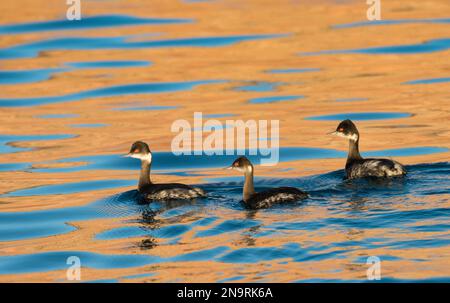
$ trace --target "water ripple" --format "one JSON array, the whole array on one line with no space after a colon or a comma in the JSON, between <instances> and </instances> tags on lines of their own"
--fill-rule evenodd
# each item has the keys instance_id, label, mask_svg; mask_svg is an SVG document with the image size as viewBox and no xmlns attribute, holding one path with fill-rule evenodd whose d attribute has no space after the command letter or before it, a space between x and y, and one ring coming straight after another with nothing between
<instances>
[{"instance_id":1,"label":"water ripple","mask_svg":"<svg viewBox=\"0 0 450 303\"><path fill-rule=\"evenodd\" d=\"M189 23L193 21L191 19L159 18L143 18L126 15L99 15L95 16L85 16L80 20L76 20L72 21L67 19L47 21L4 25L0 25L0 35L6 35L36 32L55 31L76 30L84 30L105 27L113 27L137 25L153 25L172 24Z\"/></svg>"},{"instance_id":2,"label":"water ripple","mask_svg":"<svg viewBox=\"0 0 450 303\"><path fill-rule=\"evenodd\" d=\"M247 150L243 151L235 151L231 152L223 151L221 156L219 153L210 155L206 157L195 155L175 155L171 152L152 152L154 163L151 170L160 171L176 171L185 172L191 170L195 170L217 168L222 168L227 166L234 161L237 155L245 155L256 165L261 164L262 158L270 162L269 158L256 150ZM140 162L129 158L124 158L120 155L92 155L58 160L54 163L73 163L68 167L51 167L51 163L48 163L49 167L44 164L40 165L40 168L33 168L33 171L40 172L69 172L87 170L100 170L104 169L121 170L140 169ZM283 162L299 160L315 159L346 158L346 152L332 149L313 148L300 147L284 147L279 149L279 162ZM449 150L444 147L411 147L409 148L389 149L374 151L362 152L363 156L372 157L392 157L422 155L447 152Z\"/></svg>"},{"instance_id":3,"label":"water ripple","mask_svg":"<svg viewBox=\"0 0 450 303\"><path fill-rule=\"evenodd\" d=\"M213 47L226 46L241 42L247 41L278 38L286 37L286 34L274 34L272 35L243 35L229 36L207 37L182 38L176 39L137 41L130 41L130 36L106 37L97 37L93 38L83 37L74 37L58 38L38 41L9 47L0 49L0 59L31 58L36 57L40 52L56 50L87 50L110 49L128 49L151 48L184 47Z\"/></svg>"},{"instance_id":4,"label":"water ripple","mask_svg":"<svg viewBox=\"0 0 450 303\"><path fill-rule=\"evenodd\" d=\"M328 115L308 117L304 119L308 120L329 121L339 121L347 119L358 121L372 120L389 119L393 119L409 117L412 115L408 113L384 112L362 112L360 113L343 113Z\"/></svg>"},{"instance_id":5,"label":"water ripple","mask_svg":"<svg viewBox=\"0 0 450 303\"><path fill-rule=\"evenodd\" d=\"M434 52L441 51L447 51L450 47L450 38L444 38L442 39L435 39L427 41L421 43L404 45L387 46L364 48L359 49L339 50L327 50L315 52L309 52L301 53L301 55L314 55L337 54L371 54L375 55L388 54L413 54Z\"/></svg>"},{"instance_id":6,"label":"water ripple","mask_svg":"<svg viewBox=\"0 0 450 303\"><path fill-rule=\"evenodd\" d=\"M241 245L233 248L223 245L213 245L192 251L182 249L170 257L150 254L124 254L108 255L77 251L54 251L42 253L0 256L0 274L11 274L41 272L67 268L66 260L70 256L80 257L84 267L102 269L140 267L151 264L200 261L251 264L277 260L281 262L317 262L353 258L353 264L365 264L366 255L354 254L363 250L384 249L384 254L378 256L383 260L413 261L403 254L397 254L397 250L425 248L448 247L450 240L446 232L448 228L447 220L450 210L445 204L413 209L409 197L414 196L420 199L425 191L448 194L450 162L414 165L407 167L409 174L404 178L388 180L377 180L365 179L342 181L342 170L314 176L299 178L270 178L266 180L259 178L255 181L257 190L286 184L307 189L311 197L302 205L278 207L261 211L261 216L256 212L248 212L239 203L242 187L242 181L233 184L226 182L207 185L210 197L202 202L141 204L136 189L102 199L85 206L24 212L0 213L0 241L11 241L42 237L72 232L76 229L69 222L99 218L121 218L126 225L97 232L95 239L105 241L132 238L142 239L139 247L148 249L160 245L177 245L185 235L194 231L195 238L212 242L229 237ZM288 241L279 246L270 245L260 246L254 244L259 241L273 241L277 236L284 237L299 229L302 235L314 236L314 241L304 239L299 242ZM243 214L241 218L231 218L223 220L211 214L224 213L223 208ZM327 216L308 216L311 207L319 211L327 210ZM345 235L329 241L322 237L332 231ZM364 237L352 238L357 230L368 234ZM227 196L216 205L215 196ZM270 216L281 216L283 220L270 220ZM398 234L405 234L405 238L399 238ZM63 187L61 193L68 193ZM382 232L374 235L375 230Z\"/></svg>"},{"instance_id":7,"label":"water ripple","mask_svg":"<svg viewBox=\"0 0 450 303\"><path fill-rule=\"evenodd\" d=\"M64 134L42 135L0 135L0 154L5 153L10 153L33 150L30 148L25 148L14 146L11 144L15 142L36 141L41 141L60 140L67 139L76 137L74 135Z\"/></svg>"},{"instance_id":8,"label":"water ripple","mask_svg":"<svg viewBox=\"0 0 450 303\"><path fill-rule=\"evenodd\" d=\"M275 96L265 97L255 98L250 100L249 103L255 104L268 103L272 103L284 101L294 101L296 100L305 98L304 96L300 95L292 95L290 96Z\"/></svg>"},{"instance_id":9,"label":"water ripple","mask_svg":"<svg viewBox=\"0 0 450 303\"><path fill-rule=\"evenodd\" d=\"M0 99L0 107L25 107L48 104L63 102L76 101L93 98L97 98L115 96L119 96L143 94L150 94L190 90L199 85L220 83L224 82L221 80L205 80L201 81L175 82L150 83L120 85L101 88L74 93L65 95L57 96L40 97L30 98Z\"/></svg>"},{"instance_id":10,"label":"water ripple","mask_svg":"<svg viewBox=\"0 0 450 303\"><path fill-rule=\"evenodd\" d=\"M370 26L390 25L407 24L423 23L430 24L445 24L450 23L450 18L437 18L433 19L408 19L386 20L380 20L366 21L362 21L351 23L336 25L335 24L332 28L338 29L347 28Z\"/></svg>"},{"instance_id":11,"label":"water ripple","mask_svg":"<svg viewBox=\"0 0 450 303\"><path fill-rule=\"evenodd\" d=\"M428 84L443 83L450 82L450 77L444 77L440 78L438 78L422 79L409 81L402 83L405 84Z\"/></svg>"}]
</instances>

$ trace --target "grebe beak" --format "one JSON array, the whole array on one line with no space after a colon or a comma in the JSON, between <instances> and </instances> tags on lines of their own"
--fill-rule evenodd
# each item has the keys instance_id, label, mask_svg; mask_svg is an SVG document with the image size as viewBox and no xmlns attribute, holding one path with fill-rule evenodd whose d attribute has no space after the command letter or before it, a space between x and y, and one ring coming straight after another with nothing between
<instances>
[{"instance_id":1,"label":"grebe beak","mask_svg":"<svg viewBox=\"0 0 450 303\"><path fill-rule=\"evenodd\" d=\"M122 155L122 157L131 157L131 153L127 153L129 154Z\"/></svg>"},{"instance_id":2,"label":"grebe beak","mask_svg":"<svg viewBox=\"0 0 450 303\"><path fill-rule=\"evenodd\" d=\"M335 135L336 136L340 133L338 131L335 131L327 133L327 135Z\"/></svg>"}]
</instances>

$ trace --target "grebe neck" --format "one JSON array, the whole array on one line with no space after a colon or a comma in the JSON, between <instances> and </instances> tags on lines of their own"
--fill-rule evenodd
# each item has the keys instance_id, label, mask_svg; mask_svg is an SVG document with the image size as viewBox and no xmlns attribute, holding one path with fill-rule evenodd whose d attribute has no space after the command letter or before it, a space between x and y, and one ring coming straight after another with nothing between
<instances>
[{"instance_id":1,"label":"grebe neck","mask_svg":"<svg viewBox=\"0 0 450 303\"><path fill-rule=\"evenodd\" d=\"M145 187L153 183L151 181L150 179L151 163L149 160L146 159L141 161L141 169L139 181L138 189L141 190Z\"/></svg>"},{"instance_id":2,"label":"grebe neck","mask_svg":"<svg viewBox=\"0 0 450 303\"><path fill-rule=\"evenodd\" d=\"M347 162L350 162L355 160L359 160L363 159L360 154L359 151L359 136L355 139L357 140L349 140L349 148Z\"/></svg>"},{"instance_id":3,"label":"grebe neck","mask_svg":"<svg viewBox=\"0 0 450 303\"><path fill-rule=\"evenodd\" d=\"M255 193L254 187L253 176L253 168L251 165L249 169L245 171L245 180L243 190L243 200L245 201L249 200L251 196Z\"/></svg>"}]
</instances>

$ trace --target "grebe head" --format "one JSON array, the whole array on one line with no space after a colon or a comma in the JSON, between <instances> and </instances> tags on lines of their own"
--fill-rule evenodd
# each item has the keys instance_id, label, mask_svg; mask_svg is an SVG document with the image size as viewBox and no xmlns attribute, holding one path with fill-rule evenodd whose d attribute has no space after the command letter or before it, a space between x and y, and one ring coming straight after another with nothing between
<instances>
[{"instance_id":1,"label":"grebe head","mask_svg":"<svg viewBox=\"0 0 450 303\"><path fill-rule=\"evenodd\" d=\"M251 173L253 171L253 167L251 163L246 157L242 156L235 160L230 167L227 168L230 169L236 170L240 172L247 172Z\"/></svg>"},{"instance_id":2,"label":"grebe head","mask_svg":"<svg viewBox=\"0 0 450 303\"><path fill-rule=\"evenodd\" d=\"M146 160L150 162L151 162L152 156L151 152L148 145L144 142L140 141L135 141L137 142L133 143L129 152L126 156L129 157L136 158L142 160Z\"/></svg>"},{"instance_id":3,"label":"grebe head","mask_svg":"<svg viewBox=\"0 0 450 303\"><path fill-rule=\"evenodd\" d=\"M359 137L359 133L356 127L356 125L350 120L348 119L343 121L337 126L336 131L332 132L331 134L339 136L353 141L357 141Z\"/></svg>"}]
</instances>

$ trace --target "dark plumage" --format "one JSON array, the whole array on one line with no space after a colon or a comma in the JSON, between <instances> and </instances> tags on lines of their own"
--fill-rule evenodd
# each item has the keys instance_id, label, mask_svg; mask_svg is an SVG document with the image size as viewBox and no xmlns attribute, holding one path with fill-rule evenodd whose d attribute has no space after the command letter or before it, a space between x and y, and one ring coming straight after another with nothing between
<instances>
[{"instance_id":1,"label":"dark plumage","mask_svg":"<svg viewBox=\"0 0 450 303\"><path fill-rule=\"evenodd\" d=\"M308 197L308 194L296 188L290 187L282 187L270 189L259 193L255 192L253 182L253 166L249 160L245 157L241 157L233 162L229 169L233 169L244 173L245 179L243 190L243 202L247 208L254 209L259 209L271 207L271 205L297 201Z\"/></svg>"},{"instance_id":2,"label":"dark plumage","mask_svg":"<svg viewBox=\"0 0 450 303\"><path fill-rule=\"evenodd\" d=\"M363 177L388 177L406 175L406 170L403 165L396 161L387 159L375 159L377 158L364 159L359 152L359 140L360 136L355 124L350 120L343 120L338 126L336 130L333 134L345 138L349 140L349 151L345 167L346 177L347 179L351 179Z\"/></svg>"},{"instance_id":3,"label":"dark plumage","mask_svg":"<svg viewBox=\"0 0 450 303\"><path fill-rule=\"evenodd\" d=\"M308 194L296 188L290 187L280 187L271 189L251 195L250 198L245 201L245 206L251 209L258 209L267 208L275 204L278 204L292 202L307 198Z\"/></svg>"},{"instance_id":4,"label":"dark plumage","mask_svg":"<svg viewBox=\"0 0 450 303\"><path fill-rule=\"evenodd\" d=\"M163 200L190 199L202 197L206 195L202 189L193 187L185 184L177 183L162 183L158 184L152 184L144 187L139 190L144 194L147 200Z\"/></svg>"}]
</instances>

